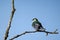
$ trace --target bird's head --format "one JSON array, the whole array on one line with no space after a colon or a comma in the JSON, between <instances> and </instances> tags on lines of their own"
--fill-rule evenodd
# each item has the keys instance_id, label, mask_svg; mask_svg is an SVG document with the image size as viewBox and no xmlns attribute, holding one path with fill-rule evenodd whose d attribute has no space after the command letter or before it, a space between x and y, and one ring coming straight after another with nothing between
<instances>
[{"instance_id":1,"label":"bird's head","mask_svg":"<svg viewBox=\"0 0 60 40\"><path fill-rule=\"evenodd\" d=\"M33 21L38 21L38 19L37 18L33 18L32 21L35 22Z\"/></svg>"}]
</instances>

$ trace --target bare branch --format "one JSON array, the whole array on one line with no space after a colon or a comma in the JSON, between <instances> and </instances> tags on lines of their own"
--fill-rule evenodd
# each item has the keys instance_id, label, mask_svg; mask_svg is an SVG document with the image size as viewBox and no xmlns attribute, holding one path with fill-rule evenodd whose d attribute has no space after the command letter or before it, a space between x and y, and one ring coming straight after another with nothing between
<instances>
[{"instance_id":1,"label":"bare branch","mask_svg":"<svg viewBox=\"0 0 60 40\"><path fill-rule=\"evenodd\" d=\"M58 32L56 32L56 30L53 32L44 31L40 30L41 31L26 31L21 34L17 35L10 39L11 40L12 40L19 37L28 33L31 33L42 32L46 33L47 35L50 34L58 34Z\"/></svg>"},{"instance_id":2,"label":"bare branch","mask_svg":"<svg viewBox=\"0 0 60 40\"><path fill-rule=\"evenodd\" d=\"M7 40L9 32L11 25L11 24L13 17L14 13L16 9L14 7L14 0L12 0L12 10L10 18L7 29L6 30L5 37L4 35L4 40Z\"/></svg>"}]
</instances>

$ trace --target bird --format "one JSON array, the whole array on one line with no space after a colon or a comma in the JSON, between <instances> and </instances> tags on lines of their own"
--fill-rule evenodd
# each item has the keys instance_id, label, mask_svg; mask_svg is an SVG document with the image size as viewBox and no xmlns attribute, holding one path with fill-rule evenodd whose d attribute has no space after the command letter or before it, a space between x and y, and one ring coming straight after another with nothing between
<instances>
[{"instance_id":1,"label":"bird","mask_svg":"<svg viewBox=\"0 0 60 40\"><path fill-rule=\"evenodd\" d=\"M37 18L33 18L32 21L32 27L37 31L41 31L39 30L45 31L45 27L44 29L41 23L42 22L39 22Z\"/></svg>"}]
</instances>

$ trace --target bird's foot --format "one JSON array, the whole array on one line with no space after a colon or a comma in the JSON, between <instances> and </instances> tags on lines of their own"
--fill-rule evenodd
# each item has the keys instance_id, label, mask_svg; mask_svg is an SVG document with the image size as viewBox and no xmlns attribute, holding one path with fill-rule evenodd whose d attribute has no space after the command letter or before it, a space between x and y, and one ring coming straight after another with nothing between
<instances>
[{"instance_id":1,"label":"bird's foot","mask_svg":"<svg viewBox=\"0 0 60 40\"><path fill-rule=\"evenodd\" d=\"M44 31L47 29L44 28L42 28L38 30Z\"/></svg>"}]
</instances>

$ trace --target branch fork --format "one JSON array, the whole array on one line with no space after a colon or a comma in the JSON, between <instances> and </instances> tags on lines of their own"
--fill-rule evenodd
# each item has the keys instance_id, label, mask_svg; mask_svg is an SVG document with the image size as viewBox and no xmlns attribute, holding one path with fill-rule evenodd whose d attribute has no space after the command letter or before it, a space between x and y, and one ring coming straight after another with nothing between
<instances>
[{"instance_id":1,"label":"branch fork","mask_svg":"<svg viewBox=\"0 0 60 40\"><path fill-rule=\"evenodd\" d=\"M21 34L17 35L10 39L11 40L12 40L19 37L28 33L31 33L42 32L46 33L46 37L48 34L58 34L57 29L53 32L43 31L42 30L36 31L26 31Z\"/></svg>"}]
</instances>

